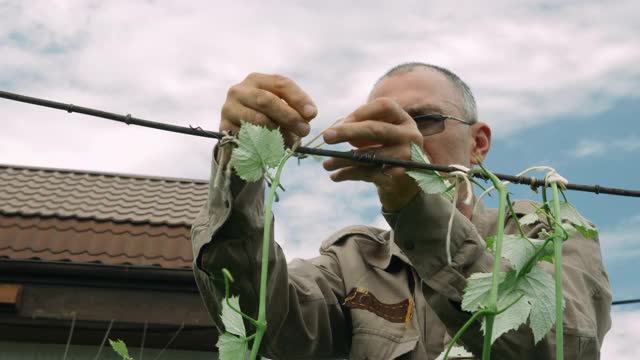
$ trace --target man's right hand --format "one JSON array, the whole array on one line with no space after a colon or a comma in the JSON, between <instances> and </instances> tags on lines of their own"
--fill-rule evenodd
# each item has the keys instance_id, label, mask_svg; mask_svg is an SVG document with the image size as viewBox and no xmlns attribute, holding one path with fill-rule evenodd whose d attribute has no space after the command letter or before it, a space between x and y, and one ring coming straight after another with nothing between
<instances>
[{"instance_id":1,"label":"man's right hand","mask_svg":"<svg viewBox=\"0 0 640 360\"><path fill-rule=\"evenodd\" d=\"M317 115L317 108L309 96L293 81L283 76L252 73L240 83L231 87L228 92L226 101L222 108L220 128L221 131L228 130L238 132L242 121L270 128L280 128L286 143L291 146L297 137L303 137L310 133L309 121Z\"/></svg>"}]
</instances>

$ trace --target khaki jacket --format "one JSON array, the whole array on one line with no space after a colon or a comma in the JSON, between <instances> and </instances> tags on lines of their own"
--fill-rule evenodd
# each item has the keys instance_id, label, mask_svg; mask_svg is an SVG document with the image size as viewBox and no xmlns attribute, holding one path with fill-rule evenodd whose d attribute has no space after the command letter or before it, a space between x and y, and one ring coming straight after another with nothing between
<instances>
[{"instance_id":1,"label":"khaki jacket","mask_svg":"<svg viewBox=\"0 0 640 360\"><path fill-rule=\"evenodd\" d=\"M393 231L386 231L366 226L352 226L338 231L322 243L319 257L307 260L295 259L288 264L278 244L272 240L270 249L267 306L267 330L261 351L265 356L276 359L340 358L361 359L435 359L471 314L460 310L461 297L468 275L477 272L491 272L493 259L483 239L495 234L497 210L480 207L471 221L456 210L451 238L452 265L447 265L445 249L446 232L452 205L440 196L420 193L407 207L395 214L384 214ZM226 166L229 154L220 150L220 158L212 163L209 197L192 227L195 277L206 306L219 329L224 329L219 317L224 296L224 285L221 269L226 267L233 275L232 293L239 294L242 311L256 317L258 300L262 241L264 190L263 182L247 184L228 171L218 171L218 162ZM564 359L598 359L603 337L610 327L611 294L597 239L586 239L578 235L566 241L563 247L564 294L566 305L564 320ZM515 331L510 331L495 341L492 352L495 359L554 359L554 331L534 347L532 332L526 325ZM477 326L468 330L460 342L478 357L482 349L482 336ZM516 201L514 210L520 216L536 211L530 201ZM545 226L541 221L524 229L533 238ZM505 233L517 233L514 222L509 219ZM545 270L552 273L554 268L544 263ZM247 323L247 329L251 334L254 328Z\"/></svg>"}]
</instances>

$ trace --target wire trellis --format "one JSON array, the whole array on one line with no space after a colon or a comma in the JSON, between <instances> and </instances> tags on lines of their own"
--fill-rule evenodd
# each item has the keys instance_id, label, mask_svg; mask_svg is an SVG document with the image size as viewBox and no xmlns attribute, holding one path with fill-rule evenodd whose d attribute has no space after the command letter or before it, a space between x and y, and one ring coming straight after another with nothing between
<instances>
[{"instance_id":1,"label":"wire trellis","mask_svg":"<svg viewBox=\"0 0 640 360\"><path fill-rule=\"evenodd\" d=\"M74 112L124 123L128 125L134 125L166 131L220 140L225 134L191 126L186 127L152 121L135 117L130 114L123 115L68 103L64 103L8 92L0 90L0 98L62 110L72 113ZM460 170L452 167L430 164L425 164L403 160L387 158L376 158L366 153L362 154L351 151L339 151L298 146L295 152L301 155L310 155L341 158L376 165L382 165L399 166L407 168L432 170L447 173ZM569 183L565 186L569 190L630 197L640 197L640 190L634 190L600 186L601 185L585 185ZM538 179L534 177L516 176L506 174L494 173L501 180L519 184L528 185L534 188L546 185L544 179ZM635 304L640 303L640 299L632 299L613 301L612 306ZM487 180L486 176L481 173L471 173L472 176ZM174 335L174 337L183 329L184 323Z\"/></svg>"},{"instance_id":2,"label":"wire trellis","mask_svg":"<svg viewBox=\"0 0 640 360\"><path fill-rule=\"evenodd\" d=\"M63 103L4 91L0 91L0 98L12 100L66 111L70 113L74 112L107 119L124 123L128 125L134 125L189 135L216 139L220 139L225 135L218 132L205 130L200 127L186 127L157 122L134 117L130 114L123 115L76 105L69 103ZM360 154L353 151L341 151L304 147L300 146L296 148L295 152L302 155L310 155L341 158L376 165L402 166L406 168L431 170L448 173L460 170L453 167L430 164L424 164L411 161L387 158L378 158L366 153ZM565 187L570 190L603 194L633 197L640 197L640 190L634 190L606 187L598 185L585 185L569 183ZM513 183L527 185L533 188L545 186L545 180L531 177L494 173L499 179ZM486 180L487 178L483 173L475 172L472 176Z\"/></svg>"}]
</instances>

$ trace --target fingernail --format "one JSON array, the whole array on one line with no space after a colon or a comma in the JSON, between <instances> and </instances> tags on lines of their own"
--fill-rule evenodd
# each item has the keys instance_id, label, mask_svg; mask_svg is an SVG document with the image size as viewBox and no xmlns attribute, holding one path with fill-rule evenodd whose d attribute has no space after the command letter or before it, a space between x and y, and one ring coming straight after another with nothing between
<instances>
[{"instance_id":1,"label":"fingernail","mask_svg":"<svg viewBox=\"0 0 640 360\"><path fill-rule=\"evenodd\" d=\"M324 133L324 138L325 142L330 143L334 141L336 139L337 135L336 131L334 130L326 130Z\"/></svg>"},{"instance_id":2,"label":"fingernail","mask_svg":"<svg viewBox=\"0 0 640 360\"><path fill-rule=\"evenodd\" d=\"M310 104L306 104L303 108L303 115L307 118L314 117L312 116L316 115L317 110L316 107Z\"/></svg>"},{"instance_id":3,"label":"fingernail","mask_svg":"<svg viewBox=\"0 0 640 360\"><path fill-rule=\"evenodd\" d=\"M296 126L296 133L297 133L301 136L305 136L310 132L310 128L309 124L305 123L298 123Z\"/></svg>"}]
</instances>

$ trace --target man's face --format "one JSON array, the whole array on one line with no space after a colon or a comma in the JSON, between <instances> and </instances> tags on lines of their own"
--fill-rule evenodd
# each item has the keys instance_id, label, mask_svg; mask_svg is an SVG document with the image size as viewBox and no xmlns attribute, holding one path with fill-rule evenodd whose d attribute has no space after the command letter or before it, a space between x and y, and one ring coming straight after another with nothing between
<instances>
[{"instance_id":1,"label":"man's face","mask_svg":"<svg viewBox=\"0 0 640 360\"><path fill-rule=\"evenodd\" d=\"M442 74L434 70L426 68L416 68L409 72L390 76L383 79L372 91L369 97L369 101L382 97L392 98L397 102L412 116L437 113L464 119L464 114L461 104L461 97L452 83ZM458 164L470 167L472 160L476 143L473 130L470 126L448 118L445 122L445 130L441 133L424 137L423 148L434 164L445 165Z\"/></svg>"}]
</instances>

